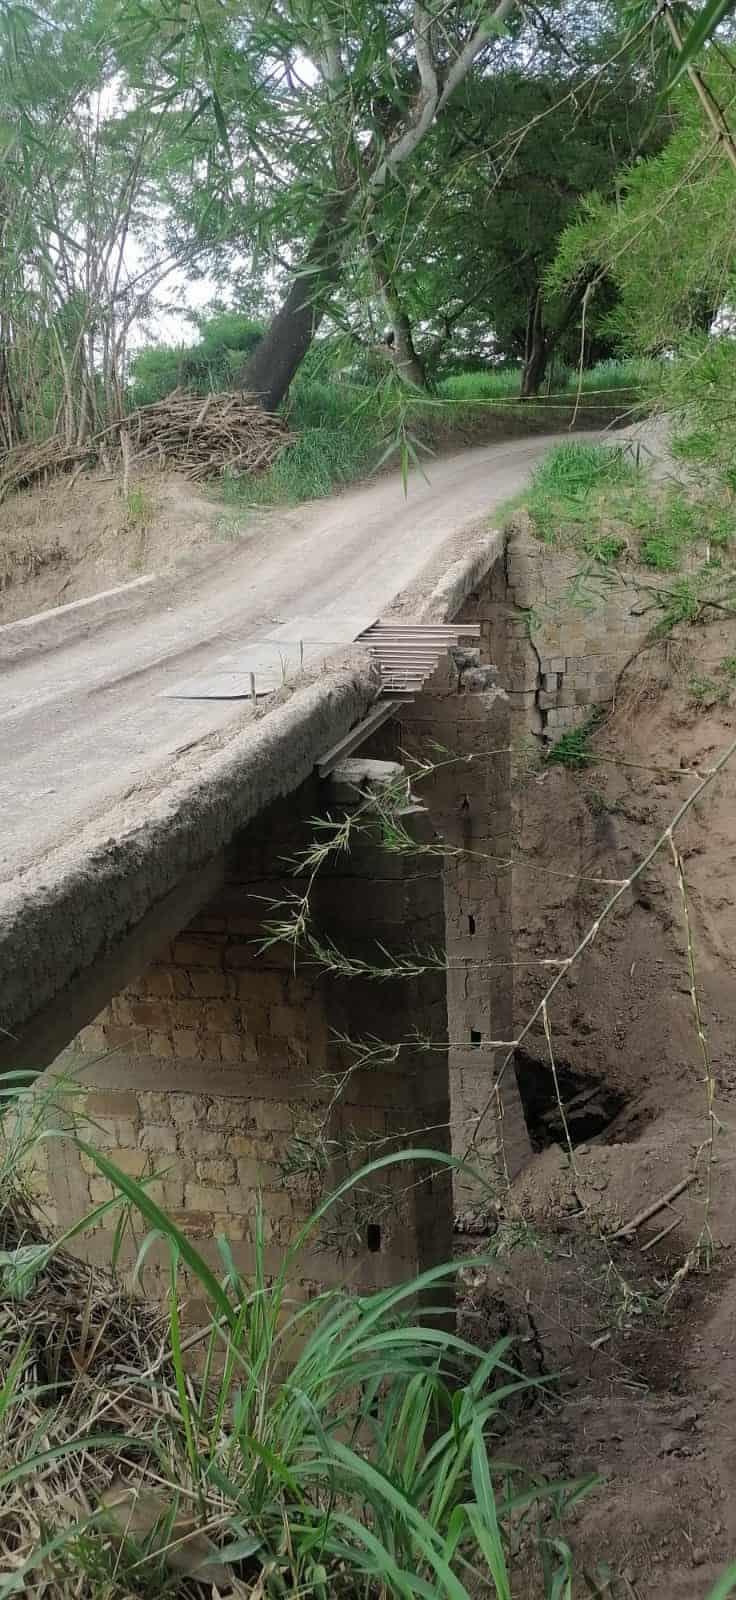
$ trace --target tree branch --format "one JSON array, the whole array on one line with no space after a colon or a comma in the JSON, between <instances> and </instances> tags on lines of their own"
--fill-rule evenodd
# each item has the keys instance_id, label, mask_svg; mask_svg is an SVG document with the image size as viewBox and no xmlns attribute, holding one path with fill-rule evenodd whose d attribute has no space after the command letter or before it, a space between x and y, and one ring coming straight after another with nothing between
<instances>
[{"instance_id":1,"label":"tree branch","mask_svg":"<svg viewBox=\"0 0 736 1600\"><path fill-rule=\"evenodd\" d=\"M369 195L382 187L390 173L411 156L456 89L467 75L479 53L497 33L500 26L515 8L518 0L500 0L493 13L474 32L459 52L450 68L441 91L431 55L428 18L421 0L417 0L414 13L415 50L421 85L421 91L414 120L381 160L367 183Z\"/></svg>"},{"instance_id":2,"label":"tree branch","mask_svg":"<svg viewBox=\"0 0 736 1600\"><path fill-rule=\"evenodd\" d=\"M496 36L500 27L515 8L517 0L500 0L492 14L481 23L460 52L447 75L439 100L437 109L442 110L454 91L465 78L477 56L489 41Z\"/></svg>"}]
</instances>

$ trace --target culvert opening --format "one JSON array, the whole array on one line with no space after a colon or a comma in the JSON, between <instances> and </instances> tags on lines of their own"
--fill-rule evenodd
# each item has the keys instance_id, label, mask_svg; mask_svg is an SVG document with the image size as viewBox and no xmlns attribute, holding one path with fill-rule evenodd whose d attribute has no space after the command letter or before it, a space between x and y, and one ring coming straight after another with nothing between
<instances>
[{"instance_id":1,"label":"culvert opening","mask_svg":"<svg viewBox=\"0 0 736 1600\"><path fill-rule=\"evenodd\" d=\"M576 1072L567 1062L558 1060L556 1066L558 1085L572 1144L577 1145L604 1133L626 1105L626 1096L600 1078ZM538 1151L553 1144L565 1144L565 1134L552 1072L549 1062L518 1049L514 1057L520 1095L532 1147Z\"/></svg>"}]
</instances>

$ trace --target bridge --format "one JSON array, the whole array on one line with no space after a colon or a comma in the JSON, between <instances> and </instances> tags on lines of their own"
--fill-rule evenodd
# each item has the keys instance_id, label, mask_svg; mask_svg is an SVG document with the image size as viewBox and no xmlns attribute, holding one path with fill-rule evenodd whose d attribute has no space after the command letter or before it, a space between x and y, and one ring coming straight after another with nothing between
<instances>
[{"instance_id":1,"label":"bridge","mask_svg":"<svg viewBox=\"0 0 736 1600\"><path fill-rule=\"evenodd\" d=\"M256 1190L263 1198L268 1258L274 1269L321 1189L352 1161L414 1143L462 1154L472 1136L478 1161L497 1164L501 1116L504 1162L513 1174L530 1149L513 1073L493 1092L500 1052L489 1042L512 1037L510 748L513 707L525 713L535 695L502 658L509 635L501 535L486 530L490 510L520 487L549 439L490 446L438 464L429 486L413 476L406 502L380 484L282 522L280 533L196 556L172 578L141 578L118 590L0 629L3 829L0 877L0 1051L4 1068L32 1067L80 1086L60 1114L89 1119L88 1135L127 1172L139 1177L214 1262L217 1232L225 1233L244 1272L252 1265ZM342 1217L342 1242L304 1252L299 1292L333 1281L378 1286L450 1256L452 1207L448 1176L386 1169L359 1213ZM332 852L314 881L310 908L322 947L348 955L347 976L278 942L261 948L263 922L300 887L287 863L311 845L315 817L353 818L368 791L396 796L398 775L415 771L429 762L402 809L401 828L414 848L386 852L369 833L354 828L349 853ZM48 1200L64 1226L108 1195L104 1178L67 1140L49 1144ZM409 952L446 952L383 982L356 975L358 962L375 967L377 951ZM107 1260L110 1234L101 1226L83 1241L91 1259ZM146 1263L152 1284L167 1264L154 1247ZM458 1179L454 1204L472 1204L473 1185ZM315 1145L328 1155L326 1171L309 1157Z\"/></svg>"}]
</instances>

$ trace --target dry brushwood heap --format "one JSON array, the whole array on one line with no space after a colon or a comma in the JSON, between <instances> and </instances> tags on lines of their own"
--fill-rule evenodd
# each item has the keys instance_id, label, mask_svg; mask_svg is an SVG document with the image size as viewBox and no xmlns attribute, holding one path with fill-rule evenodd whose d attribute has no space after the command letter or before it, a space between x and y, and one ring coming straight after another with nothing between
<instances>
[{"instance_id":1,"label":"dry brushwood heap","mask_svg":"<svg viewBox=\"0 0 736 1600\"><path fill-rule=\"evenodd\" d=\"M107 1272L89 1266L46 1242L23 1199L15 1196L0 1206L0 1510L0 1588L31 1600L99 1600L100 1595L133 1600L138 1586L128 1587L121 1565L124 1545L137 1547L127 1558L151 1572L151 1540L173 1503L172 1482L181 1485L185 1507L195 1499L186 1493L186 1471L167 1449L169 1427L178 1414L175 1381L168 1353L168 1323L161 1309L131 1298ZM212 1600L220 1593L239 1598L252 1592L216 1560L217 1550L190 1515L177 1509L160 1561L160 1588L180 1600ZM216 1529L222 1521L216 1490L207 1509ZM202 1581L193 1575L205 1560L209 1576Z\"/></svg>"},{"instance_id":2,"label":"dry brushwood heap","mask_svg":"<svg viewBox=\"0 0 736 1600\"><path fill-rule=\"evenodd\" d=\"M57 436L38 442L25 442L9 450L0 460L0 499L63 471L110 462L117 457L174 469L199 482L228 473L258 473L268 470L292 438L282 418L266 413L253 399L239 392L210 393L206 398L179 388L161 400L138 409L76 446Z\"/></svg>"}]
</instances>

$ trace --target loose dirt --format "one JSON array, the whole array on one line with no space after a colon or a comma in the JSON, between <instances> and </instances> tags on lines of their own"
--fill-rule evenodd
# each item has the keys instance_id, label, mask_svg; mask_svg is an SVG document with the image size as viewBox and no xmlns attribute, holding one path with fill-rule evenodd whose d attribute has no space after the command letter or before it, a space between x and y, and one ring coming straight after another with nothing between
<instances>
[{"instance_id":1,"label":"loose dirt","mask_svg":"<svg viewBox=\"0 0 736 1600\"><path fill-rule=\"evenodd\" d=\"M554 1053L575 1152L565 1150L543 1027L535 1027L525 1041L526 1062L547 1087L532 1109L538 1154L501 1206L495 1273L469 1273L468 1323L472 1332L521 1334L525 1370L550 1384L544 1399L516 1422L503 1452L554 1479L596 1472L605 1481L567 1517L564 1530L575 1550L576 1596L601 1595L614 1600L702 1600L736 1553L736 1210L732 1201L736 1150L736 895L736 757L687 815L675 836L683 861L699 1000L716 1095L712 1153L703 1055L694 1018L683 905L671 852L667 845L630 890L560 986L549 1008ZM736 699L723 664L736 654L736 621L687 630L641 654L621 680L616 710L593 738L596 763L581 771L529 766L518 778L515 892L518 1028L525 1022L555 973L539 961L568 957L614 893L736 733ZM623 1241L611 1236L687 1177L693 1182Z\"/></svg>"},{"instance_id":2,"label":"loose dirt","mask_svg":"<svg viewBox=\"0 0 736 1600\"><path fill-rule=\"evenodd\" d=\"M144 573L168 571L182 555L195 547L228 538L229 523L225 507L177 473L148 472L134 480L129 498L122 496L121 478L93 472L77 478L57 479L47 486L15 495L0 505L0 622L10 622L32 613L78 600Z\"/></svg>"}]
</instances>

